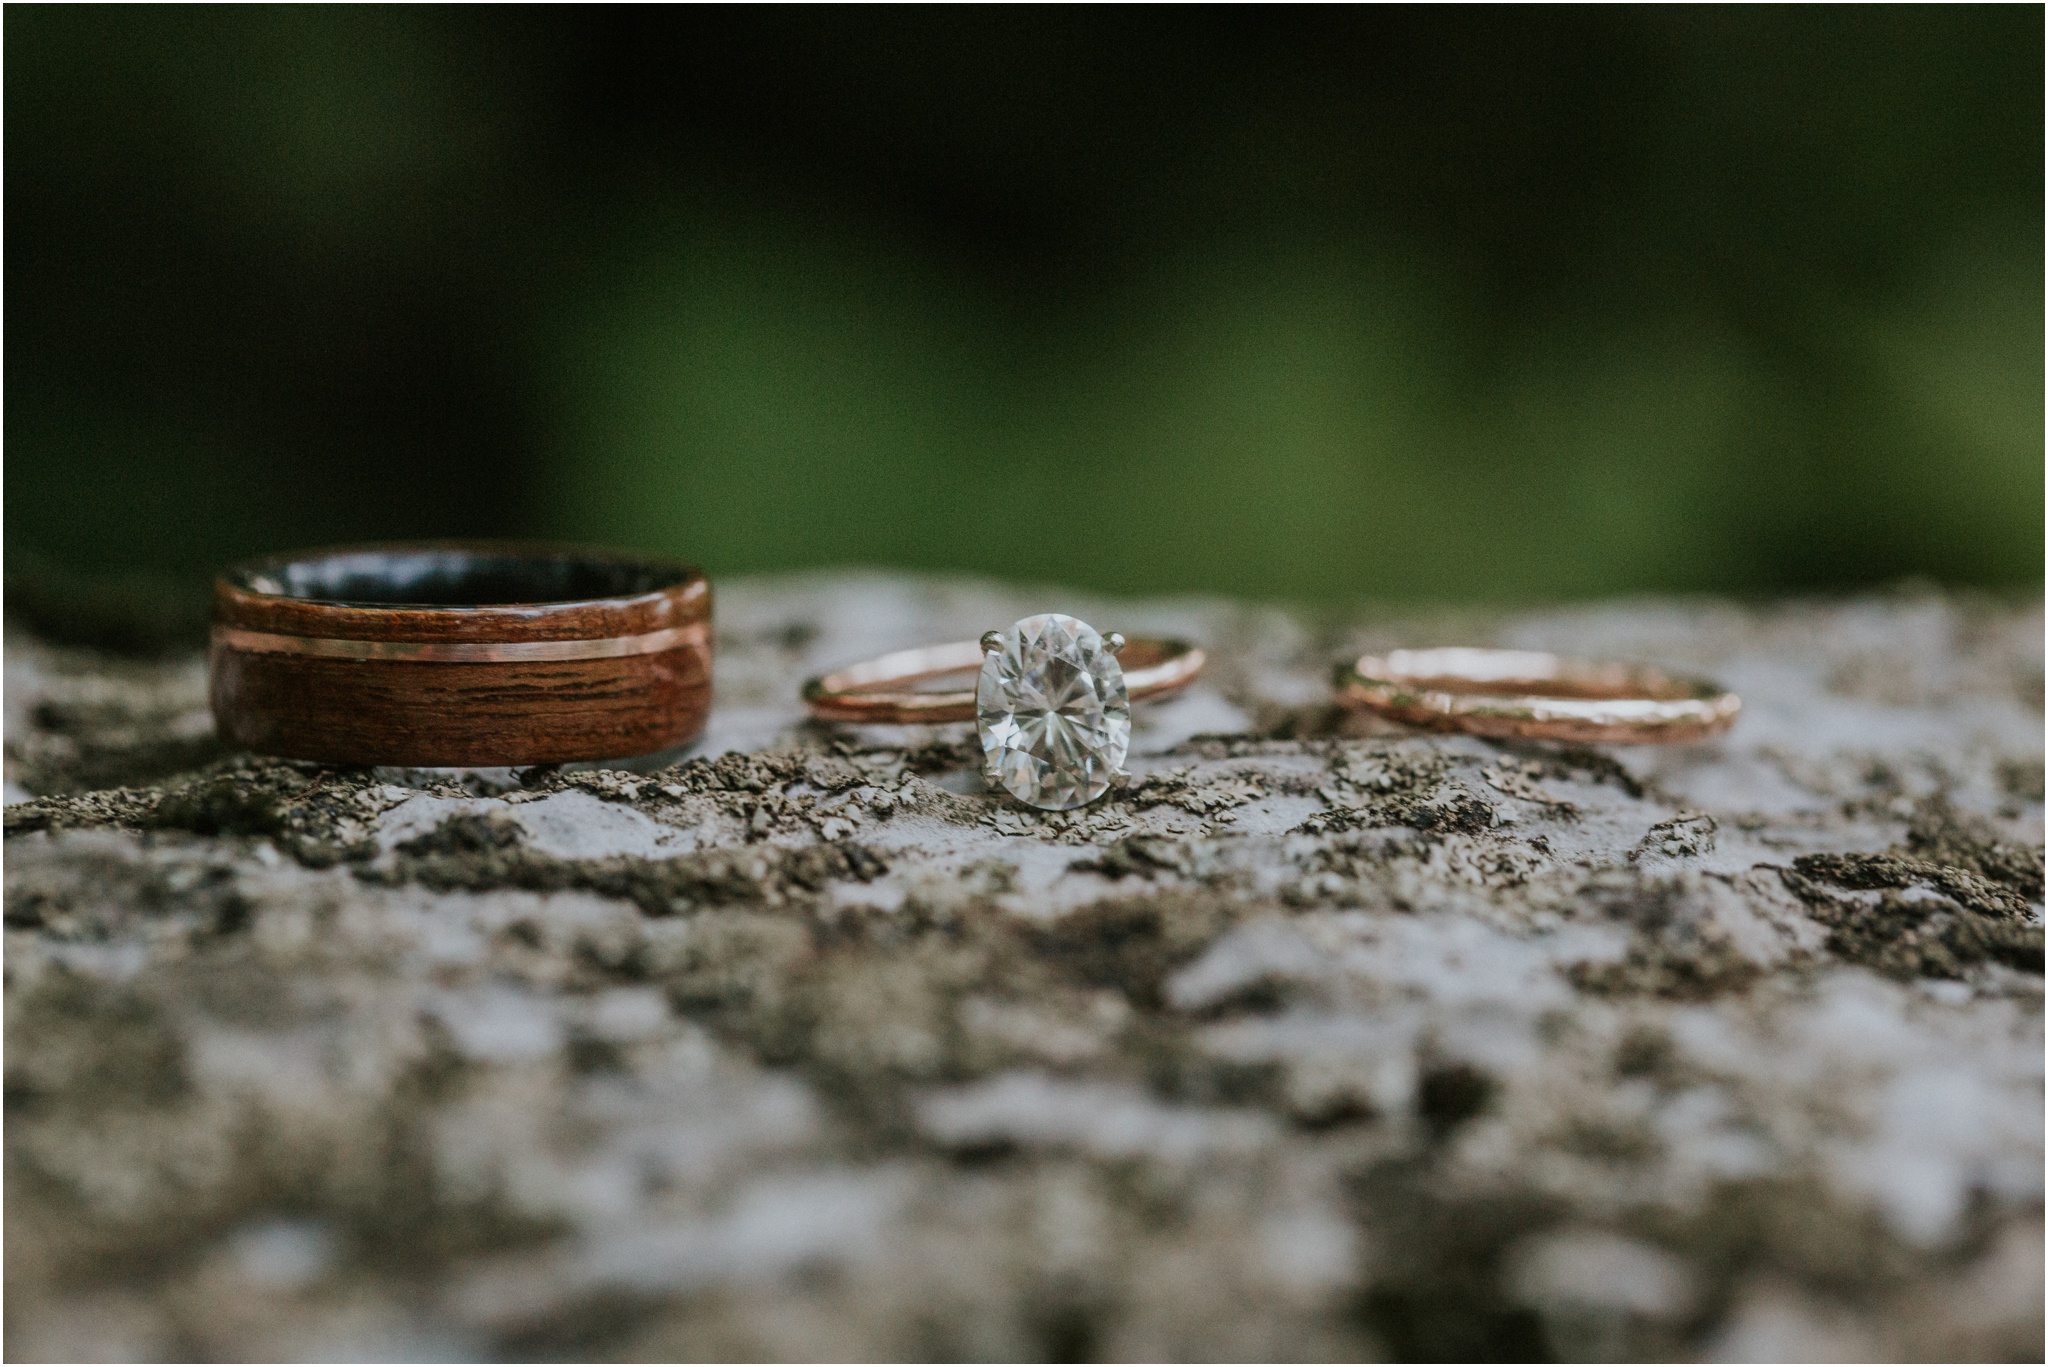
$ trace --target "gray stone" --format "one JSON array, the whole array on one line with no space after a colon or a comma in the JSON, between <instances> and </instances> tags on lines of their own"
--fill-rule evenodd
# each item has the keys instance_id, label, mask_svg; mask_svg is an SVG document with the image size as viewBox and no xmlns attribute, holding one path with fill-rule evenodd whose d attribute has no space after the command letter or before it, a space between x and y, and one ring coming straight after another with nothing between
<instances>
[{"instance_id":1,"label":"gray stone","mask_svg":"<svg viewBox=\"0 0 2048 1367\"><path fill-rule=\"evenodd\" d=\"M349 772L220 755L205 728L199 664L141 665L9 639L6 751L7 1353L18 1358L1406 1359L2038 1360L2042 1350L2041 607L1921 593L1769 607L1642 601L1514 615L1312 617L1218 602L1117 603L961 581L818 574L721 584L717 712L695 756L657 772ZM1132 712L1131 786L1071 812L1026 810L985 790L972 727L827 729L804 722L794 692L803 675L892 648L965 638L1052 602L1130 633L1190 636L1213 649L1210 676L1181 700ZM1748 702L1735 731L1711 746L1609 750L1418 736L1334 713L1327 672L1346 653L1466 641L1622 657L1722 679Z\"/></svg>"}]
</instances>

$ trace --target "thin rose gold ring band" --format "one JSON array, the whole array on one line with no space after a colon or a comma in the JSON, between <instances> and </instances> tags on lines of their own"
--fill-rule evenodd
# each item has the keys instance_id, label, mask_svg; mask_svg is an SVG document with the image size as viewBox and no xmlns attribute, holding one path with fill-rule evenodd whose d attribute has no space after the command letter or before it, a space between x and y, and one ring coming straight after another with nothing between
<instances>
[{"instance_id":1,"label":"thin rose gold ring band","mask_svg":"<svg viewBox=\"0 0 2048 1367\"><path fill-rule=\"evenodd\" d=\"M822 720L874 723L931 724L973 720L977 712L974 689L922 690L906 687L920 681L981 668L985 652L980 642L967 641L899 651L810 679L803 687L803 698L813 716ZM1205 652L1184 641L1132 637L1118 655L1130 700L1164 697L1184 687L1198 675L1206 662Z\"/></svg>"},{"instance_id":2,"label":"thin rose gold ring band","mask_svg":"<svg viewBox=\"0 0 2048 1367\"><path fill-rule=\"evenodd\" d=\"M616 658L653 654L686 646L704 646L708 639L707 626L702 622L636 635L594 639L484 643L470 642L421 642L304 637L255 631L216 625L211 636L216 645L248 653L300 655L339 659L458 663L540 662Z\"/></svg>"},{"instance_id":3,"label":"thin rose gold ring band","mask_svg":"<svg viewBox=\"0 0 2048 1367\"><path fill-rule=\"evenodd\" d=\"M1653 667L1573 660L1544 652L1456 647L1425 650L1395 650L1383 656L1365 656L1337 670L1338 702L1418 727L1498 738L1536 738L1588 742L1630 743L1694 741L1727 731L1741 709L1740 698L1714 684L1667 674Z\"/></svg>"}]
</instances>

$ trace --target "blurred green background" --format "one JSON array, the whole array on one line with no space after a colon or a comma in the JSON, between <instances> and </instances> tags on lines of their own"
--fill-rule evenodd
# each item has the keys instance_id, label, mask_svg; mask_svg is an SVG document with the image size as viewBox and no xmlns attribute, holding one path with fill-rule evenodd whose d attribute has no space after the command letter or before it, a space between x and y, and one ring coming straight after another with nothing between
<instances>
[{"instance_id":1,"label":"blurred green background","mask_svg":"<svg viewBox=\"0 0 2048 1367\"><path fill-rule=\"evenodd\" d=\"M2038 585L2043 571L2043 11L2038 7L740 10L9 6L4 14L6 230L5 515L10 599L29 606L183 601L221 561L321 541L448 534L572 537L680 551L718 575L850 563L978 572L1124 591L1206 591L1266 598L1525 601L1622 592L1835 590L1916 575L1960 585Z\"/></svg>"}]
</instances>

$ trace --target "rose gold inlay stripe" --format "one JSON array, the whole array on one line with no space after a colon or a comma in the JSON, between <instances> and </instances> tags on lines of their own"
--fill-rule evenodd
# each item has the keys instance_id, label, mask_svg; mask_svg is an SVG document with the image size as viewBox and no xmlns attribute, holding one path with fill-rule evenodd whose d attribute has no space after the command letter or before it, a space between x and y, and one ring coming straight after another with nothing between
<instances>
[{"instance_id":1,"label":"rose gold inlay stripe","mask_svg":"<svg viewBox=\"0 0 2048 1367\"><path fill-rule=\"evenodd\" d=\"M440 643L301 637L214 626L212 636L215 645L250 653L290 654L339 659L456 663L497 663L565 661L626 657L656 653L686 646L704 646L709 638L705 623L698 623L639 635L579 640L488 643Z\"/></svg>"}]
</instances>

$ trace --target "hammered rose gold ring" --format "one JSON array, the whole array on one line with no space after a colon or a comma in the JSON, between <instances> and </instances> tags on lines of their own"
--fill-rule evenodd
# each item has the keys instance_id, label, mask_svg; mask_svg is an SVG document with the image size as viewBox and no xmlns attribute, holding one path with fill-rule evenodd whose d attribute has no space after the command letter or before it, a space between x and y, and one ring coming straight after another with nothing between
<instances>
[{"instance_id":1,"label":"hammered rose gold ring","mask_svg":"<svg viewBox=\"0 0 2048 1367\"><path fill-rule=\"evenodd\" d=\"M1530 738L1609 743L1688 742L1716 735L1731 727L1741 707L1740 698L1712 683L1670 675L1648 666L1573 660L1545 652L1454 647L1367 655L1337 670L1336 693L1338 703L1422 728L1496 738Z\"/></svg>"}]
</instances>

